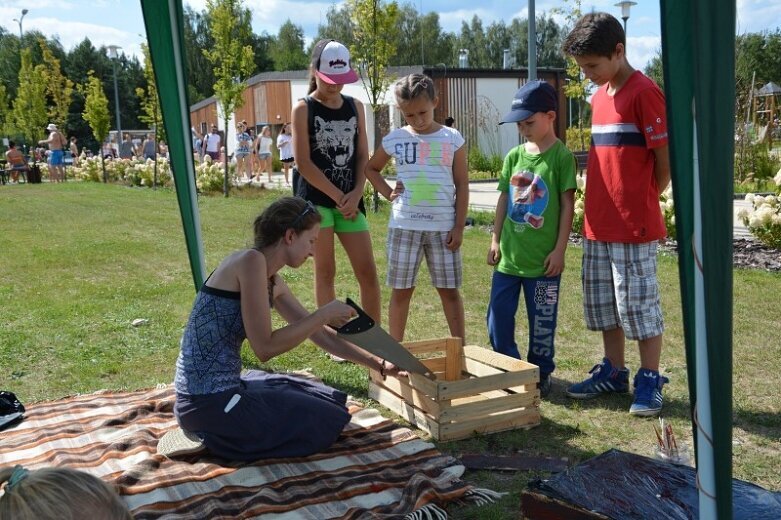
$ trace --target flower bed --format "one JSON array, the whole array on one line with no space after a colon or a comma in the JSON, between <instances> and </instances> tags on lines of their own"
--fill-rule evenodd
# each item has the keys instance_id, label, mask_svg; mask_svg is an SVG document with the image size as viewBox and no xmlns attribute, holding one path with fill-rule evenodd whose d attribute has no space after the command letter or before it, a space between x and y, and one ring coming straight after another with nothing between
<instances>
[{"instance_id":1,"label":"flower bed","mask_svg":"<svg viewBox=\"0 0 781 520\"><path fill-rule=\"evenodd\" d=\"M148 187L155 185L161 187L173 187L173 178L170 163L166 158L157 158L157 177L155 183L155 161L151 159L107 159L101 165L101 157L81 157L79 165L68 168L69 176L82 181L103 182L103 168L104 164L108 182L121 183L131 186ZM222 191L223 187L224 164L214 162L207 156L206 160L195 167L196 179L196 185L199 191L205 193ZM229 164L229 174L232 178L235 173L235 164Z\"/></svg>"}]
</instances>

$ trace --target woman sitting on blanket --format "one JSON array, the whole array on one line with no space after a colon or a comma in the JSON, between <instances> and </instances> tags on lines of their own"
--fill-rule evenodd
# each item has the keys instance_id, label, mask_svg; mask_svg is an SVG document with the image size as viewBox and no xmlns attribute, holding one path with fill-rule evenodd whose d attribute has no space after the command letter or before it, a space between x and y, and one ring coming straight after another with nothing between
<instances>
[{"instance_id":1,"label":"woman sitting on blanket","mask_svg":"<svg viewBox=\"0 0 781 520\"><path fill-rule=\"evenodd\" d=\"M340 327L356 314L350 306L335 300L310 313L300 304L277 271L286 266L298 268L313 254L322 216L312 204L296 197L286 197L274 202L256 218L254 225L254 247L236 252L225 258L199 291L183 335L175 376L176 402L174 411L181 428L201 438L211 454L233 460L254 460L262 458L304 456L323 451L334 443L350 419L344 393L329 387L291 376L250 370L241 375L240 348L245 337L258 359L265 361L289 351L308 338L330 353L375 369L384 374L398 374L397 368L343 340L330 327ZM271 311L273 307L289 324L276 330L272 328Z\"/></svg>"}]
</instances>

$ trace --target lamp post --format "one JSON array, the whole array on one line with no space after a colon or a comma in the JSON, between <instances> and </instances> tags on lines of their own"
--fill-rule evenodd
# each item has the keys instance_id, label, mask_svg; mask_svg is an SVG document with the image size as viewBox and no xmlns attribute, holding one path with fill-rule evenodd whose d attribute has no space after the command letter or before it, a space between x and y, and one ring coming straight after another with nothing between
<instances>
[{"instance_id":1,"label":"lamp post","mask_svg":"<svg viewBox=\"0 0 781 520\"><path fill-rule=\"evenodd\" d=\"M621 18L623 19L625 35L627 31L627 21L630 16L630 10L633 5L637 5L637 2L624 0L619 2L614 5L621 8Z\"/></svg>"},{"instance_id":2,"label":"lamp post","mask_svg":"<svg viewBox=\"0 0 781 520\"><path fill-rule=\"evenodd\" d=\"M117 151L118 155L120 150L122 136L121 123L118 94L116 63L118 56L117 50L122 48L113 44L108 47L109 56L112 62L113 76L114 88L115 106L117 133Z\"/></svg>"},{"instance_id":3,"label":"lamp post","mask_svg":"<svg viewBox=\"0 0 781 520\"><path fill-rule=\"evenodd\" d=\"M20 47L21 45L22 35L23 37L22 23L24 16L30 11L27 9L22 9L20 18L18 19L14 18L13 21L17 22L19 26L20 43Z\"/></svg>"}]
</instances>

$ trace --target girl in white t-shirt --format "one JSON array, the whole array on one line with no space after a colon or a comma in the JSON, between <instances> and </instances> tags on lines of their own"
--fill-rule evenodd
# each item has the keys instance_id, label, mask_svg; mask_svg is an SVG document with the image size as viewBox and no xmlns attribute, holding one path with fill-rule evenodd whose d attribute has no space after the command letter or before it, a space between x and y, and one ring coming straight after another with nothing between
<instances>
[{"instance_id":1,"label":"girl in white t-shirt","mask_svg":"<svg viewBox=\"0 0 781 520\"><path fill-rule=\"evenodd\" d=\"M260 177L264 170L267 172L269 184L272 182L272 171L271 148L272 142L270 127L265 125L262 129L255 142L255 146L258 153L258 158L260 165L259 171L257 176L257 180L260 181Z\"/></svg>"},{"instance_id":2,"label":"girl in white t-shirt","mask_svg":"<svg viewBox=\"0 0 781 520\"><path fill-rule=\"evenodd\" d=\"M387 241L387 283L392 289L389 307L389 333L399 341L403 340L412 295L415 289L421 259L425 256L432 283L439 294L451 336L464 338L465 328L464 308L459 289L462 281L462 263L460 250L468 205L468 182L466 148L463 137L456 129L443 126L434 120L434 111L439 101L432 78L422 74L412 74L399 80L393 87L397 103L407 125L386 135L366 166L366 177L380 193L393 203ZM395 161L397 177L395 190L391 188L379 172L393 157Z\"/></svg>"},{"instance_id":3,"label":"girl in white t-shirt","mask_svg":"<svg viewBox=\"0 0 781 520\"><path fill-rule=\"evenodd\" d=\"M294 162L293 153L291 127L291 123L285 123L279 135L278 134L276 145L279 150L286 185L290 186L289 177L289 169Z\"/></svg>"}]
</instances>

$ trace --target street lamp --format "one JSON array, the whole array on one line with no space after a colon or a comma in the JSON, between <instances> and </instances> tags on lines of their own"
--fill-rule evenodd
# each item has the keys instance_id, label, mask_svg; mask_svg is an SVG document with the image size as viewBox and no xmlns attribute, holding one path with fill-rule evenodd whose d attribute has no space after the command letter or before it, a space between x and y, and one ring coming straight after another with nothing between
<instances>
[{"instance_id":1,"label":"street lamp","mask_svg":"<svg viewBox=\"0 0 781 520\"><path fill-rule=\"evenodd\" d=\"M118 59L118 55L117 50L122 48L115 45L110 45L107 47L109 55L112 62L115 104L116 119L117 133L117 149L118 155L121 144L122 136L120 113L118 95L117 77L116 66L116 62Z\"/></svg>"},{"instance_id":2,"label":"street lamp","mask_svg":"<svg viewBox=\"0 0 781 520\"><path fill-rule=\"evenodd\" d=\"M614 5L621 8L621 17L624 23L624 30L626 35L627 29L627 20L629 19L631 6L637 5L637 2L624 0L626 1L619 2Z\"/></svg>"},{"instance_id":3,"label":"street lamp","mask_svg":"<svg viewBox=\"0 0 781 520\"><path fill-rule=\"evenodd\" d=\"M13 21L17 22L19 26L20 42L21 45L22 35L23 37L22 23L24 16L29 12L28 9L22 9L20 18L18 19L14 18Z\"/></svg>"}]
</instances>

